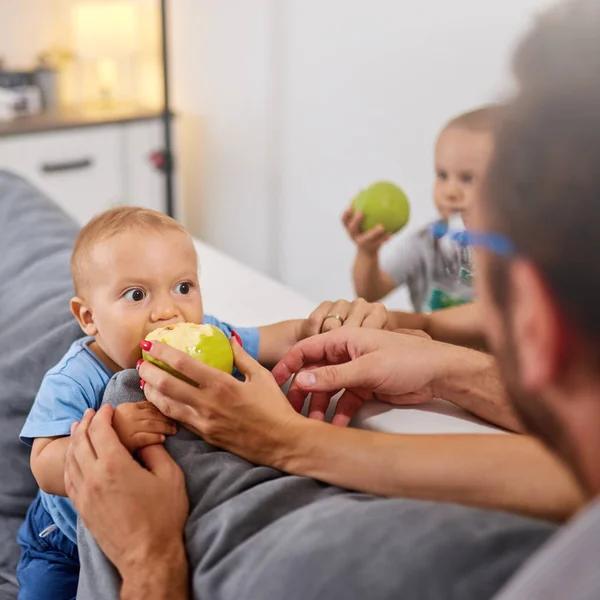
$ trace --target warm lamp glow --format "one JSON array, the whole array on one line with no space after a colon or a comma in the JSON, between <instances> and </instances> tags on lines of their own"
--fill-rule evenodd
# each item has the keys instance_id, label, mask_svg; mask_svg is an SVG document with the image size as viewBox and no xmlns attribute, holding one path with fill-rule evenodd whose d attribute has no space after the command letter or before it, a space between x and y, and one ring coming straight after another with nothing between
<instances>
[{"instance_id":1,"label":"warm lamp glow","mask_svg":"<svg viewBox=\"0 0 600 600\"><path fill-rule=\"evenodd\" d=\"M118 78L118 60L129 59L138 51L139 38L137 6L133 2L125 0L97 0L79 2L74 6L72 14L73 36L75 51L79 59L96 61L97 77L101 97L105 101L110 101L114 96Z\"/></svg>"},{"instance_id":2,"label":"warm lamp glow","mask_svg":"<svg viewBox=\"0 0 600 600\"><path fill-rule=\"evenodd\" d=\"M74 42L76 51L79 57L85 59L119 58L128 57L135 53L138 47L137 7L131 2L115 0L81 2L74 7L73 17Z\"/></svg>"}]
</instances>

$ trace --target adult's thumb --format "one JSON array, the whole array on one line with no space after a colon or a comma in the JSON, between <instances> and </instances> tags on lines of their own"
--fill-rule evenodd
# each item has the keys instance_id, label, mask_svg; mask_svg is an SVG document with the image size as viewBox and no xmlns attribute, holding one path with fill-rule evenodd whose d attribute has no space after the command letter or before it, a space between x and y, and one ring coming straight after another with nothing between
<instances>
[{"instance_id":1,"label":"adult's thumb","mask_svg":"<svg viewBox=\"0 0 600 600\"><path fill-rule=\"evenodd\" d=\"M259 363L252 358L243 348L235 337L231 339L231 344L233 351L235 365L242 375L246 376L250 376L259 369L261 368Z\"/></svg>"},{"instance_id":2,"label":"adult's thumb","mask_svg":"<svg viewBox=\"0 0 600 600\"><path fill-rule=\"evenodd\" d=\"M337 391L343 388L369 388L370 375L367 363L363 356L353 361L337 365L330 365L300 372L295 379L296 383L303 389L307 391Z\"/></svg>"},{"instance_id":3,"label":"adult's thumb","mask_svg":"<svg viewBox=\"0 0 600 600\"><path fill-rule=\"evenodd\" d=\"M151 472L160 477L161 475L169 472L175 464L172 458L163 445L159 444L154 444L140 449L138 453L145 467Z\"/></svg>"}]
</instances>

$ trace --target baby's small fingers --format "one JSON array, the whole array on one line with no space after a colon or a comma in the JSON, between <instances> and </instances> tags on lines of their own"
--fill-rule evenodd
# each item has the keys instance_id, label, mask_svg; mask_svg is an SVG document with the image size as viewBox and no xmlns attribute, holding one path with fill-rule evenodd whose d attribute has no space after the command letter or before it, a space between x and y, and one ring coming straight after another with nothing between
<instances>
[{"instance_id":1,"label":"baby's small fingers","mask_svg":"<svg viewBox=\"0 0 600 600\"><path fill-rule=\"evenodd\" d=\"M350 235L354 238L360 235L360 231L361 231L360 227L364 217L363 213L358 211L353 214L351 220L348 222L347 229Z\"/></svg>"},{"instance_id":2,"label":"baby's small fingers","mask_svg":"<svg viewBox=\"0 0 600 600\"><path fill-rule=\"evenodd\" d=\"M359 235L355 241L359 244L368 244L373 243L377 241L383 241L386 235L387 235L383 226L379 224L374 227L366 232Z\"/></svg>"},{"instance_id":3,"label":"baby's small fingers","mask_svg":"<svg viewBox=\"0 0 600 600\"><path fill-rule=\"evenodd\" d=\"M177 431L177 427L174 423L161 419L144 419L138 423L137 427L138 431L142 431L152 433L158 433L168 435L174 435Z\"/></svg>"},{"instance_id":4,"label":"baby's small fingers","mask_svg":"<svg viewBox=\"0 0 600 600\"><path fill-rule=\"evenodd\" d=\"M342 214L341 220L344 227L347 227L349 223L352 219L354 213L351 207L347 207Z\"/></svg>"}]
</instances>

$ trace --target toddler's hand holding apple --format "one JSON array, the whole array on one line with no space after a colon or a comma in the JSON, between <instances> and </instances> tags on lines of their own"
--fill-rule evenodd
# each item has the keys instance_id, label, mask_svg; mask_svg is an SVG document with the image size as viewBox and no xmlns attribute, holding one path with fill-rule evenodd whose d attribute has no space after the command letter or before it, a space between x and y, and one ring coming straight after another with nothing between
<instances>
[{"instance_id":1,"label":"toddler's hand holding apple","mask_svg":"<svg viewBox=\"0 0 600 600\"><path fill-rule=\"evenodd\" d=\"M360 250L369 253L377 253L382 245L394 234L401 230L408 222L410 215L410 206L407 198L402 189L392 183L382 181L374 184L359 193L353 200L351 206L343 213L342 222L348 233Z\"/></svg>"}]
</instances>

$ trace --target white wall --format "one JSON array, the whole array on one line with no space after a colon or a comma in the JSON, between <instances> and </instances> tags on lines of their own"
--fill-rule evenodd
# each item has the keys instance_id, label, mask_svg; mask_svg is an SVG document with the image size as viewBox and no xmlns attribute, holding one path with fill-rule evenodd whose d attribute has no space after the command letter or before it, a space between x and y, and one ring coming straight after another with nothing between
<instances>
[{"instance_id":1,"label":"white wall","mask_svg":"<svg viewBox=\"0 0 600 600\"><path fill-rule=\"evenodd\" d=\"M377 179L391 179L405 188L413 207L412 226L421 225L436 215L431 199L433 142L440 127L449 117L479 104L498 99L508 87L508 60L516 38L539 8L551 3L547 0L418 0L288 0L285 4L286 42L284 80L282 200L282 251L279 270L284 282L316 299L353 294L350 277L353 247L339 224L339 216L356 192ZM404 295L394 303L407 306Z\"/></svg>"},{"instance_id":2,"label":"white wall","mask_svg":"<svg viewBox=\"0 0 600 600\"><path fill-rule=\"evenodd\" d=\"M437 130L451 115L497 98L508 88L508 59L516 40L538 10L552 0L257 0L179 0L170 4L174 13L174 81L186 136L183 159L187 196L195 226L207 240L248 263L276 275L297 290L314 299L353 295L349 271L354 251L339 223L339 215L359 188L384 177L403 185L413 204L413 227L435 217L431 199L433 144Z\"/></svg>"},{"instance_id":3,"label":"white wall","mask_svg":"<svg viewBox=\"0 0 600 600\"><path fill-rule=\"evenodd\" d=\"M169 4L171 13L172 83L175 105L178 113L180 141L178 163L182 169L187 223L194 233L250 265L269 272L271 251L270 233L273 229L271 205L273 197L273 170L272 87L275 51L273 47L273 4L280 0L177 0Z\"/></svg>"}]
</instances>

